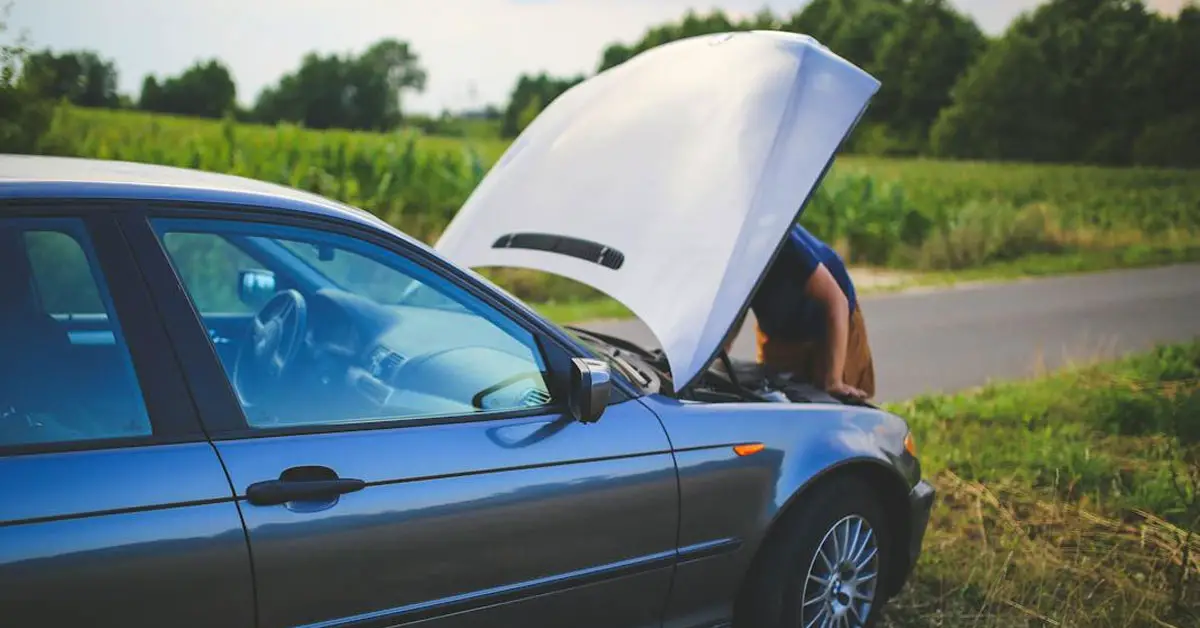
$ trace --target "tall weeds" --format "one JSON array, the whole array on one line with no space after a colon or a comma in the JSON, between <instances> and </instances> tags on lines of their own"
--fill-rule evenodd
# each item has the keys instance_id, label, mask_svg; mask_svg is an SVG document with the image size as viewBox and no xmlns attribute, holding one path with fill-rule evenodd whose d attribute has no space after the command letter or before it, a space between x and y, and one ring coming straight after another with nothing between
<instances>
[{"instance_id":1,"label":"tall weeds","mask_svg":"<svg viewBox=\"0 0 1200 628\"><path fill-rule=\"evenodd\" d=\"M888 618L893 627L955 626L997 628L1037 626L1193 628L1200 625L1200 343L1160 347L1145 354L1057 373L1036 381L999 384L961 395L924 397L888 408L909 420L921 446L922 460L940 493L910 593L898 599Z\"/></svg>"}]
</instances>

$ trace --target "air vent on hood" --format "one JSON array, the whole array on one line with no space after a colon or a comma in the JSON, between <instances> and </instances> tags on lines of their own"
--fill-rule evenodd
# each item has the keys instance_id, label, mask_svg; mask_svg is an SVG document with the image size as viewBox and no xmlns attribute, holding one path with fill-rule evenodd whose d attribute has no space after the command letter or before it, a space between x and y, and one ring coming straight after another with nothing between
<instances>
[{"instance_id":1,"label":"air vent on hood","mask_svg":"<svg viewBox=\"0 0 1200 628\"><path fill-rule=\"evenodd\" d=\"M537 233L510 233L497 239L491 248L511 248L535 250L561 254L592 262L614 270L620 269L625 260L624 254L619 251L592 241L572 237Z\"/></svg>"}]
</instances>

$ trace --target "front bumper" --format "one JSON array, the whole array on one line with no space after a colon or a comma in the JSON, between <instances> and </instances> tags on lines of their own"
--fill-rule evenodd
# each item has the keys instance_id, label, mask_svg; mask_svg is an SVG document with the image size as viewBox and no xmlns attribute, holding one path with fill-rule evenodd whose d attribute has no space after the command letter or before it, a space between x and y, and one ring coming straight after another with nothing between
<instances>
[{"instance_id":1,"label":"front bumper","mask_svg":"<svg viewBox=\"0 0 1200 628\"><path fill-rule=\"evenodd\" d=\"M915 565L921 551L924 537L930 518L936 492L932 485L923 479L912 490L909 495L911 519L910 536L908 551L911 565Z\"/></svg>"},{"instance_id":2,"label":"front bumper","mask_svg":"<svg viewBox=\"0 0 1200 628\"><path fill-rule=\"evenodd\" d=\"M908 528L909 536L905 553L907 561L901 574L897 574L893 591L898 592L904 585L916 564L922 550L923 541L927 529L936 492L933 486L925 480L920 480L908 494L910 519Z\"/></svg>"}]
</instances>

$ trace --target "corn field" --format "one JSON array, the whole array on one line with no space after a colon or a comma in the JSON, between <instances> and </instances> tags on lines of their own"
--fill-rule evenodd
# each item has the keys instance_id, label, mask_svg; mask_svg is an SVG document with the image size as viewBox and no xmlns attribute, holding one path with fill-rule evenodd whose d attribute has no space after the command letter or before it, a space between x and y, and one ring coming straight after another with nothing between
<instances>
[{"instance_id":1,"label":"corn field","mask_svg":"<svg viewBox=\"0 0 1200 628\"><path fill-rule=\"evenodd\" d=\"M948 270L969 268L1033 255L1092 249L1134 249L1151 246L1194 247L1200 240L1200 171L868 158L849 155L840 157L801 221L845 252L854 263L905 268ZM416 237L433 241L507 146L502 140L428 137L412 129L391 134L307 130L290 126L271 127L130 112L90 110L61 106L40 148L42 153L165 164L235 174L312 191L370 211Z\"/></svg>"},{"instance_id":2,"label":"corn field","mask_svg":"<svg viewBox=\"0 0 1200 628\"><path fill-rule=\"evenodd\" d=\"M48 135L42 140L42 153L160 164L233 174L310 191L370 211L421 239L435 238L502 152L505 145L494 140L473 147L462 140L425 137L412 130L387 135L344 131L310 131L291 126L272 127L140 113L81 109L63 106L58 109Z\"/></svg>"}]
</instances>

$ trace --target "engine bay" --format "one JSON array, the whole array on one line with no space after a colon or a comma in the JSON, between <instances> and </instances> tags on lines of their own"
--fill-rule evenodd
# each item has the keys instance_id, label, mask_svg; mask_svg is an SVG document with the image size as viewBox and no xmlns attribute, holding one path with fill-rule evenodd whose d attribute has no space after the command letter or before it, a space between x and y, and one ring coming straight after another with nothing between
<instances>
[{"instance_id":1,"label":"engine bay","mask_svg":"<svg viewBox=\"0 0 1200 628\"><path fill-rule=\"evenodd\" d=\"M661 349L648 350L619 338L571 326L570 331L612 363L628 378L647 392L662 394L688 400L712 403L760 402L773 403L810 403L852 405L874 407L870 402L836 397L812 384L794 379L787 373L776 372L766 366L751 360L734 359L721 352L696 383L677 395L673 394L669 366L665 355Z\"/></svg>"}]
</instances>

